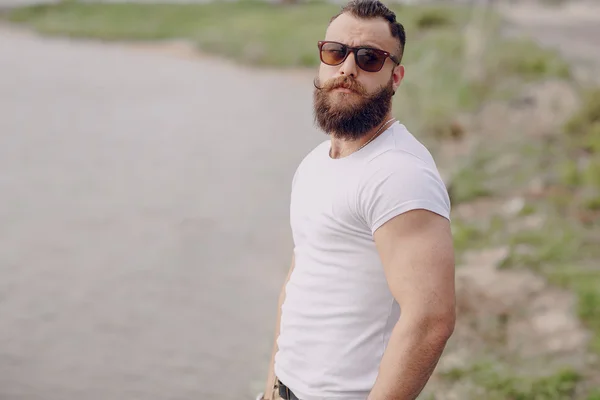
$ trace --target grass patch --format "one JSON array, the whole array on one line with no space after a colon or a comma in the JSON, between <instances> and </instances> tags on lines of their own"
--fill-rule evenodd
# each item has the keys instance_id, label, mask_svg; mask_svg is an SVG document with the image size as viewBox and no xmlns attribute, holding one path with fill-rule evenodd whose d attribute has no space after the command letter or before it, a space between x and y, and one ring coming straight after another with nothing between
<instances>
[{"instance_id":1,"label":"grass patch","mask_svg":"<svg viewBox=\"0 0 600 400\"><path fill-rule=\"evenodd\" d=\"M563 219L558 215L553 215L541 228L528 230L521 230L506 238L510 248L509 256L499 267L504 268L530 268L547 277L551 283L573 291L578 299L578 314L580 318L593 334L591 345L592 349L600 354L600 270L594 260L600 259L600 251L595 241L586 239L590 236L590 230L578 225L575 221Z\"/></svg>"},{"instance_id":2,"label":"grass patch","mask_svg":"<svg viewBox=\"0 0 600 400\"><path fill-rule=\"evenodd\" d=\"M593 88L583 94L583 104L580 108L565 125L565 131L569 134L579 136L591 135L595 136L600 133L600 88Z\"/></svg>"},{"instance_id":3,"label":"grass patch","mask_svg":"<svg viewBox=\"0 0 600 400\"><path fill-rule=\"evenodd\" d=\"M454 22L450 16L446 13L441 10L437 9L432 10L423 12L415 19L417 28L422 29L436 28L446 26L453 25Z\"/></svg>"},{"instance_id":4,"label":"grass patch","mask_svg":"<svg viewBox=\"0 0 600 400\"><path fill-rule=\"evenodd\" d=\"M560 286L574 290L578 297L578 314L580 318L593 333L591 344L592 349L600 354L600 268L595 268L591 265L587 270L580 267L575 267L569 264L565 264L560 268L548 274L550 281Z\"/></svg>"},{"instance_id":5,"label":"grass patch","mask_svg":"<svg viewBox=\"0 0 600 400\"><path fill-rule=\"evenodd\" d=\"M515 75L529 79L535 79L541 76L551 76L563 78L570 78L570 70L569 66L565 60L558 56L556 51L540 47L535 42L525 39L511 39L498 41L495 51L489 53L491 69L493 75L504 73Z\"/></svg>"},{"instance_id":6,"label":"grass patch","mask_svg":"<svg viewBox=\"0 0 600 400\"><path fill-rule=\"evenodd\" d=\"M589 393L587 398L585 399L588 400L600 400L600 388L596 388L598 389L594 389Z\"/></svg>"},{"instance_id":7,"label":"grass patch","mask_svg":"<svg viewBox=\"0 0 600 400\"><path fill-rule=\"evenodd\" d=\"M532 268L539 272L543 272L544 268L554 265L573 260L581 250L581 246L578 235L566 227L559 224L552 226L550 223L540 229L524 230L516 233L509 238L509 244L511 248L511 255L507 263L511 264L515 266ZM529 251L523 253L519 253L518 248L528 249Z\"/></svg>"},{"instance_id":8,"label":"grass patch","mask_svg":"<svg viewBox=\"0 0 600 400\"><path fill-rule=\"evenodd\" d=\"M481 197L485 197L491 195L491 191L486 184L484 179L485 175L482 171L474 169L465 169L467 168L461 170L456 174L452 183L452 202L456 204L474 200Z\"/></svg>"},{"instance_id":9,"label":"grass patch","mask_svg":"<svg viewBox=\"0 0 600 400\"><path fill-rule=\"evenodd\" d=\"M309 4L298 6L275 6L265 2L241 1L237 2L218 2L206 4L135 4L69 3L35 6L18 9L9 14L9 20L24 23L45 34L92 38L107 40L144 40L187 39L197 44L200 49L253 65L294 66L315 65L318 61L315 42L320 38L328 17L337 10L336 6L325 4Z\"/></svg>"},{"instance_id":10,"label":"grass patch","mask_svg":"<svg viewBox=\"0 0 600 400\"><path fill-rule=\"evenodd\" d=\"M454 241L454 246L457 253L460 254L470 249L484 247L487 241L486 232L483 228L457 219L453 219L452 224L452 230Z\"/></svg>"},{"instance_id":11,"label":"grass patch","mask_svg":"<svg viewBox=\"0 0 600 400\"><path fill-rule=\"evenodd\" d=\"M235 2L216 2L205 4L137 4L133 3L117 4L66 2L54 5L38 5L16 9L8 14L9 21L27 24L43 34L111 40L141 40L188 39L198 44L200 49L254 65L265 65L281 67L314 66L319 64L316 42L323 37L330 18L339 11L339 7L329 3L315 1L297 5L274 5L263 1L244 0ZM418 34L435 28L454 29L462 24L468 16L463 10L450 8L405 7L396 6L395 9L408 32ZM412 47L417 47L419 39L414 37Z\"/></svg>"},{"instance_id":12,"label":"grass patch","mask_svg":"<svg viewBox=\"0 0 600 400\"><path fill-rule=\"evenodd\" d=\"M485 399L492 400L562 400L573 399L578 384L581 380L580 374L570 368L566 368L548 376L536 377L517 376L502 368L496 363L479 363L465 369L452 369L443 376L451 381L456 381L467 378L479 386Z\"/></svg>"},{"instance_id":13,"label":"grass patch","mask_svg":"<svg viewBox=\"0 0 600 400\"><path fill-rule=\"evenodd\" d=\"M518 215L522 217L525 217L530 215L534 215L536 211L536 207L534 204L530 203L526 203L523 207L519 212Z\"/></svg>"},{"instance_id":14,"label":"grass patch","mask_svg":"<svg viewBox=\"0 0 600 400\"><path fill-rule=\"evenodd\" d=\"M112 40L145 40L186 39L196 43L201 50L223 56L248 65L286 67L316 67L319 63L316 42L323 37L330 17L339 11L339 6L319 1L313 1L297 5L276 5L254 0L244 0L235 2L217 2L206 4L125 4L65 2L53 5L28 6L10 11L6 17L11 21L25 24L44 34ZM499 18L490 14L485 32L479 32L474 35L490 38L484 48L489 49L481 60L485 73L481 80L474 81L465 75L466 66L480 63L465 59L466 49L464 30L471 17L472 8L464 6L410 6L393 4L389 5L406 28L408 41L404 59L407 70L406 78L395 100L395 113L411 130L421 135L432 133L442 137L453 134L457 113L477 107L487 98L505 91L507 82L518 88L518 81L551 76L566 76L566 68L555 54L538 48L531 43L502 39L499 32Z\"/></svg>"},{"instance_id":15,"label":"grass patch","mask_svg":"<svg viewBox=\"0 0 600 400\"><path fill-rule=\"evenodd\" d=\"M590 223L600 218L600 88L593 88L584 93L582 106L565 125L564 129L566 134L562 139L562 144L568 157L561 165L559 182L573 193L571 203L572 208L578 210L580 215Z\"/></svg>"},{"instance_id":16,"label":"grass patch","mask_svg":"<svg viewBox=\"0 0 600 400\"><path fill-rule=\"evenodd\" d=\"M487 197L492 195L492 190L489 184L489 174L487 169L494 158L491 153L481 150L474 155L453 174L449 190L452 203L457 204L474 200L483 197Z\"/></svg>"},{"instance_id":17,"label":"grass patch","mask_svg":"<svg viewBox=\"0 0 600 400\"><path fill-rule=\"evenodd\" d=\"M509 256L501 263L500 268L529 268L546 277L554 284L574 292L578 298L577 314L592 334L591 349L600 355L600 269L597 262L600 258L599 236L600 232L600 132L600 89L591 89L585 96L580 110L575 113L565 126L565 135L555 135L553 140L544 142L526 138L521 141L513 141L508 148L496 144L492 154L489 147L485 149L492 157L481 158L480 148L468 159L458 176L458 184L462 186L458 200L470 201L486 192L485 188L492 188L500 193L510 190L513 196L526 198L526 204L517 215L503 217L504 228L494 230L480 229L476 231L464 229L476 222L477 226L486 225L481 221L462 221L459 231L457 252L479 248L484 243L509 246ZM498 175L515 177L522 172L525 183L541 178L544 187L533 197L527 196L527 184L522 187L514 181L512 186L499 189ZM494 159L499 160L509 152L523 154L522 162L499 173L491 167ZM529 398L515 395L507 398ZM497 210L491 210L493 216Z\"/></svg>"}]
</instances>

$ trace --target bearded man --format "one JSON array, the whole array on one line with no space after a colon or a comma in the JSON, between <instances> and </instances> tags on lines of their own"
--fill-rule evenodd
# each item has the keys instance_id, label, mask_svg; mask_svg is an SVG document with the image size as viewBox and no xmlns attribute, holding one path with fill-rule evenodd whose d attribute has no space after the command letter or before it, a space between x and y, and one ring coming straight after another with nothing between
<instances>
[{"instance_id":1,"label":"bearded man","mask_svg":"<svg viewBox=\"0 0 600 400\"><path fill-rule=\"evenodd\" d=\"M281 291L272 359L265 391L258 397L309 400L408 400L417 398L429 379L454 329L455 319L454 252L450 224L450 199L431 154L392 114L392 99L404 76L405 69L401 62L406 40L404 29L392 11L378 1L357 0L349 3L330 21L324 41L318 43L321 64L315 81L314 110L316 123L329 137L302 160L293 177L290 212L294 249L290 271Z\"/></svg>"}]
</instances>

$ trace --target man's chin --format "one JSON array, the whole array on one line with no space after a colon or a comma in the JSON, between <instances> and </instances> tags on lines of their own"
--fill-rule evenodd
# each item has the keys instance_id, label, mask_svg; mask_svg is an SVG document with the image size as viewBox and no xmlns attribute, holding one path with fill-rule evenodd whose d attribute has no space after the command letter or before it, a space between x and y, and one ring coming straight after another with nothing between
<instances>
[{"instance_id":1,"label":"man's chin","mask_svg":"<svg viewBox=\"0 0 600 400\"><path fill-rule=\"evenodd\" d=\"M345 116L345 118L352 118L357 112L358 107L354 103L350 104L346 101L347 102L340 103L336 102L332 104L330 102L329 111L332 113Z\"/></svg>"}]
</instances>

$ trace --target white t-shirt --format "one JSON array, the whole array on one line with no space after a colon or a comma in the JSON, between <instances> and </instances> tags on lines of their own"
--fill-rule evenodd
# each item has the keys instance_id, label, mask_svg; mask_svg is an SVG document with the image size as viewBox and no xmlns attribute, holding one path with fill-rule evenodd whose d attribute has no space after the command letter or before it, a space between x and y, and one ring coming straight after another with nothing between
<instances>
[{"instance_id":1,"label":"white t-shirt","mask_svg":"<svg viewBox=\"0 0 600 400\"><path fill-rule=\"evenodd\" d=\"M333 159L329 156L330 140L325 141L304 158L293 177L290 218L294 242L295 268L286 287L286 297L282 310L278 351L275 360L275 372L279 379L302 400L342 399L347 400L365 400L376 380L380 362L393 329L400 316L399 306L390 292L372 234L388 220L402 213L415 209L426 209L450 219L450 202L448 193L430 153L403 125L396 123L364 148L344 158Z\"/></svg>"}]
</instances>

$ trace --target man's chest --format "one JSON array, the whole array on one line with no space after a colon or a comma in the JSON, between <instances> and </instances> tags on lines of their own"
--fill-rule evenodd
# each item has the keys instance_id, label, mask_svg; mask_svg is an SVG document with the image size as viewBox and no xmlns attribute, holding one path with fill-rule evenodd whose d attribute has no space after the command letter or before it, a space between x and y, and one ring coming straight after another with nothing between
<instances>
[{"instance_id":1,"label":"man's chest","mask_svg":"<svg viewBox=\"0 0 600 400\"><path fill-rule=\"evenodd\" d=\"M308 243L327 243L338 240L343 240L349 236L355 236L368 232L366 225L357 213L357 185L354 179L325 172L318 176L300 177L295 184L291 194L290 213L290 222L296 246Z\"/></svg>"}]
</instances>

